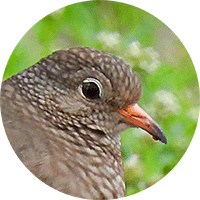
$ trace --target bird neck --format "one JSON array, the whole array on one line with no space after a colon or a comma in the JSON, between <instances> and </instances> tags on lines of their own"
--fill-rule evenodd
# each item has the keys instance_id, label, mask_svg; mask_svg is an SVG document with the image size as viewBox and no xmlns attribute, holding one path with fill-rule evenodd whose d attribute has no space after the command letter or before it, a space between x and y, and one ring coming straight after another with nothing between
<instances>
[{"instance_id":1,"label":"bird neck","mask_svg":"<svg viewBox=\"0 0 200 200\"><path fill-rule=\"evenodd\" d=\"M120 135L112 136L106 135L101 132L90 129L80 124L79 127L69 125L67 130L50 129L51 134L48 134L48 137L54 151L54 155L57 163L60 163L59 168L62 172L69 174L70 173L73 179L78 180L80 185L84 183L85 187L84 194L87 190L89 194L92 194L88 191L93 191L92 196L88 196L89 198L96 199L110 199L122 197L124 196L125 187L123 177L123 173L121 153L121 148ZM83 187L80 186L81 191ZM101 184L101 187L97 186Z\"/></svg>"}]
</instances>

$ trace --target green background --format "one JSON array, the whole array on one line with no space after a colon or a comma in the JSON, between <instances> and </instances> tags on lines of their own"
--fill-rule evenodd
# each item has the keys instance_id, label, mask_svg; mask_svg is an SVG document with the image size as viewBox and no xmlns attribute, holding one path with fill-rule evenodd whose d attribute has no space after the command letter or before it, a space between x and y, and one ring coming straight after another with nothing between
<instances>
[{"instance_id":1,"label":"green background","mask_svg":"<svg viewBox=\"0 0 200 200\"><path fill-rule=\"evenodd\" d=\"M168 139L167 145L155 141L146 133L139 129L127 129L122 135L122 151L125 173L125 179L127 191L125 195L130 195L138 192L154 184L167 174L179 161L187 149L193 136L197 123L199 111L199 89L197 77L193 64L188 53L182 43L172 31L156 18L148 13L138 8L122 3L102 1L91 1L74 4L63 8L52 13L45 17L31 28L20 41L14 50L8 62L4 75L4 80L20 71L31 66L44 57L59 49L64 49L74 46L86 46L104 50L112 53L120 57L136 71L141 75L143 86L143 95L140 101L140 105L159 123Z\"/></svg>"}]
</instances>

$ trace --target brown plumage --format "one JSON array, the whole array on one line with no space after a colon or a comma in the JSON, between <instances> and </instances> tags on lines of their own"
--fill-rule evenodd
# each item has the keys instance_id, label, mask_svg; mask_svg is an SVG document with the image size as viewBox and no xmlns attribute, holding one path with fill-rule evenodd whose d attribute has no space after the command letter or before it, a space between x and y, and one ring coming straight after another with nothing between
<instances>
[{"instance_id":1,"label":"brown plumage","mask_svg":"<svg viewBox=\"0 0 200 200\"><path fill-rule=\"evenodd\" d=\"M140 79L137 74L132 72L131 68L120 59L112 55L99 50L88 48L77 47L58 51L40 61L34 65L3 82L1 92L1 104L3 123L10 142L17 155L27 168L41 180L52 187L64 193L83 198L90 199L110 199L124 197L125 188L122 165L121 152L120 133L128 127L141 127L152 135L154 139L166 143L166 139L163 133L155 121L146 114L137 104L141 95L141 84Z\"/></svg>"}]
</instances>

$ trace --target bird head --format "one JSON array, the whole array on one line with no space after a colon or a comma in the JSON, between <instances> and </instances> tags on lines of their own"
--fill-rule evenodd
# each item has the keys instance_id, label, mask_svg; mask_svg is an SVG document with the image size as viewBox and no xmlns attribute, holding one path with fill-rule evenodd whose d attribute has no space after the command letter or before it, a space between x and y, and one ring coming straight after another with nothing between
<instances>
[{"instance_id":1,"label":"bird head","mask_svg":"<svg viewBox=\"0 0 200 200\"><path fill-rule=\"evenodd\" d=\"M124 63L125 62L113 55L96 49L77 47L57 51L42 60L28 69L22 72L21 76L27 78L21 78L23 86L27 82L26 87L30 86L29 93L33 90L34 95L30 95L32 103L38 104L38 107L43 110L46 118L55 125L64 129L70 124L78 127L83 125L89 129L101 131L104 134L118 134L125 129L129 127L138 127L143 129L152 135L154 139L159 140L165 143L167 142L166 138L158 125L143 109L139 107L138 102L141 96L141 81L138 75L132 71L130 66ZM36 83L35 89L31 88L31 82ZM30 80L34 77L34 81Z\"/></svg>"}]
</instances>

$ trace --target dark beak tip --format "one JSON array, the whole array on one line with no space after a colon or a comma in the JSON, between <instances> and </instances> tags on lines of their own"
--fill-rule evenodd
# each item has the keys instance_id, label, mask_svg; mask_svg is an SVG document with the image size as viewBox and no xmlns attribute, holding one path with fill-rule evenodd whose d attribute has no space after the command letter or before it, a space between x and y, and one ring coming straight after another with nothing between
<instances>
[{"instance_id":1,"label":"dark beak tip","mask_svg":"<svg viewBox=\"0 0 200 200\"><path fill-rule=\"evenodd\" d=\"M155 140L158 140L163 143L166 144L167 144L167 139L164 135L161 137L159 137L155 136L157 137L153 136L154 141Z\"/></svg>"},{"instance_id":2,"label":"dark beak tip","mask_svg":"<svg viewBox=\"0 0 200 200\"><path fill-rule=\"evenodd\" d=\"M160 141L163 143L167 144L167 138L164 136Z\"/></svg>"},{"instance_id":3,"label":"dark beak tip","mask_svg":"<svg viewBox=\"0 0 200 200\"><path fill-rule=\"evenodd\" d=\"M153 129L151 133L150 133L153 137L154 140L158 140L163 143L167 144L167 139L162 130L156 122L155 122L152 127L153 127Z\"/></svg>"},{"instance_id":4,"label":"dark beak tip","mask_svg":"<svg viewBox=\"0 0 200 200\"><path fill-rule=\"evenodd\" d=\"M153 137L154 140L158 140L163 143L167 144L167 139L163 132L159 132L159 135L154 135L151 133L150 133Z\"/></svg>"}]
</instances>

